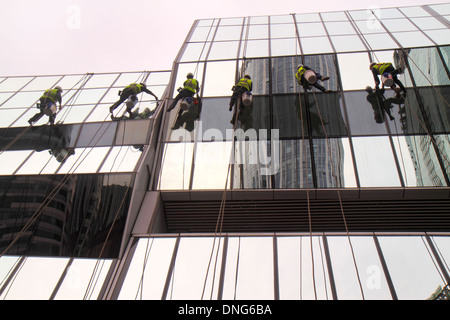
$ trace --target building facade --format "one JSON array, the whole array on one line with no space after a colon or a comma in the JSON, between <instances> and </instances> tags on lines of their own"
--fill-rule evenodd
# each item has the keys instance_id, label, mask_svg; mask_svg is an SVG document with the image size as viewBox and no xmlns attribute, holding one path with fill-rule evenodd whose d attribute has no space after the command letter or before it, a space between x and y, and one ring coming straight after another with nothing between
<instances>
[{"instance_id":1,"label":"building facade","mask_svg":"<svg viewBox=\"0 0 450 320\"><path fill-rule=\"evenodd\" d=\"M238 300L427 299L449 284L450 234L450 4L269 16L195 20L171 70L98 74L0 78L1 184L2 199L0 222L0 296L5 299L149 299ZM132 82L142 82L161 99L142 93L135 108L152 111L144 117L128 119L122 104L110 119L109 108L118 98L117 92ZM47 116L30 128L27 121L37 110L35 106L42 91L57 85L63 86L63 108L57 115L56 126L46 125ZM373 90L376 82L368 66L373 62L390 62L401 71L398 76L407 91L400 99L390 87L378 96ZM179 105L169 112L165 111L190 72L201 83L196 102L184 111ZM232 87L247 73L253 81L252 104L239 110L228 110ZM294 76L299 63L330 79L319 82L327 91L299 86Z\"/></svg>"}]
</instances>

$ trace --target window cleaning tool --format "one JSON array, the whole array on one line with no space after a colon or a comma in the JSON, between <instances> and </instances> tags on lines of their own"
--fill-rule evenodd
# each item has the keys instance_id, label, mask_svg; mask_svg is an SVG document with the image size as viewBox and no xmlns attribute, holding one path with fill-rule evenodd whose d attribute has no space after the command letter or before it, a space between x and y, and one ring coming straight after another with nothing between
<instances>
[{"instance_id":1,"label":"window cleaning tool","mask_svg":"<svg viewBox=\"0 0 450 320\"><path fill-rule=\"evenodd\" d=\"M47 116L51 116L56 113L57 109L57 107L55 103L48 103L43 111Z\"/></svg>"},{"instance_id":2,"label":"window cleaning tool","mask_svg":"<svg viewBox=\"0 0 450 320\"><path fill-rule=\"evenodd\" d=\"M252 93L249 91L247 91L242 94L242 102L244 106L250 106L252 102Z\"/></svg>"},{"instance_id":3,"label":"window cleaning tool","mask_svg":"<svg viewBox=\"0 0 450 320\"><path fill-rule=\"evenodd\" d=\"M304 76L308 83L312 84L316 83L317 79L317 77L313 70L307 70L304 75Z\"/></svg>"},{"instance_id":4,"label":"window cleaning tool","mask_svg":"<svg viewBox=\"0 0 450 320\"><path fill-rule=\"evenodd\" d=\"M392 74L386 72L381 76L381 80L384 86L387 87L391 87L393 84L394 83Z\"/></svg>"},{"instance_id":5,"label":"window cleaning tool","mask_svg":"<svg viewBox=\"0 0 450 320\"><path fill-rule=\"evenodd\" d=\"M192 97L184 97L181 102L180 105L181 109L185 111L189 109L194 103L194 98Z\"/></svg>"}]
</instances>

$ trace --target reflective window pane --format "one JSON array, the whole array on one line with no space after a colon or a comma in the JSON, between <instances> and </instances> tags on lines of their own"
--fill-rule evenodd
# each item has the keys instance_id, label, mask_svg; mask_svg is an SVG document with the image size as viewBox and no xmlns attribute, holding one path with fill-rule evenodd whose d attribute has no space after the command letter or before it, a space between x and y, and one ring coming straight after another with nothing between
<instances>
[{"instance_id":1,"label":"reflective window pane","mask_svg":"<svg viewBox=\"0 0 450 320\"><path fill-rule=\"evenodd\" d=\"M365 50L365 47L358 36L354 35L345 35L343 36L330 36L330 37L337 52L362 51Z\"/></svg>"},{"instance_id":2,"label":"reflective window pane","mask_svg":"<svg viewBox=\"0 0 450 320\"><path fill-rule=\"evenodd\" d=\"M450 36L450 33L448 29L441 29L439 30L430 30L424 31L426 34L428 36L436 43L439 45L444 45L448 44L448 40Z\"/></svg>"},{"instance_id":3,"label":"reflective window pane","mask_svg":"<svg viewBox=\"0 0 450 320\"><path fill-rule=\"evenodd\" d=\"M417 29L411 22L404 18L401 19L384 19L382 22L387 29L391 32L412 31L418 30Z\"/></svg>"},{"instance_id":4,"label":"reflective window pane","mask_svg":"<svg viewBox=\"0 0 450 320\"><path fill-rule=\"evenodd\" d=\"M356 164L358 172L361 187L400 187L401 185L390 143L388 137L366 137L362 138L354 137L352 140L354 148Z\"/></svg>"},{"instance_id":5,"label":"reflective window pane","mask_svg":"<svg viewBox=\"0 0 450 320\"><path fill-rule=\"evenodd\" d=\"M227 61L225 62L211 62L207 63L206 70L204 89L203 94L204 97L217 96L225 96L230 95L230 89L236 82L236 61Z\"/></svg>"},{"instance_id":6,"label":"reflective window pane","mask_svg":"<svg viewBox=\"0 0 450 320\"><path fill-rule=\"evenodd\" d=\"M267 57L269 54L269 50L268 46L269 44L268 40L250 40L245 43L245 44L241 50L240 58L241 57L246 57L250 58L259 57Z\"/></svg>"},{"instance_id":7,"label":"reflective window pane","mask_svg":"<svg viewBox=\"0 0 450 320\"><path fill-rule=\"evenodd\" d=\"M356 187L356 180L353 166L353 162L348 139L314 139L313 142L317 183L318 188L354 187Z\"/></svg>"},{"instance_id":8,"label":"reflective window pane","mask_svg":"<svg viewBox=\"0 0 450 320\"><path fill-rule=\"evenodd\" d=\"M252 237L236 238L229 238L227 261L223 299L229 300L235 299L239 300L252 299L272 300L274 298L273 277L273 240L269 237Z\"/></svg>"},{"instance_id":9,"label":"reflective window pane","mask_svg":"<svg viewBox=\"0 0 450 320\"><path fill-rule=\"evenodd\" d=\"M5 151L0 154L0 174L5 175L9 175L13 173L22 163L30 154L32 152L29 150L25 150L23 151Z\"/></svg>"},{"instance_id":10,"label":"reflective window pane","mask_svg":"<svg viewBox=\"0 0 450 320\"><path fill-rule=\"evenodd\" d=\"M199 238L188 237L181 238L174 267L170 281L169 290L166 299L170 300L189 299L201 300L202 299L210 299L211 295L216 298L217 294L211 293L212 287L212 280L219 281L214 276L218 278L219 274L213 272L213 266L209 268L210 257L216 256L217 244L219 240L215 241L211 238ZM212 264L216 263L220 266L220 261L217 262L212 259ZM203 291L205 281L209 282ZM220 257L223 255L219 252L217 256ZM217 285L214 289L217 290Z\"/></svg>"},{"instance_id":11,"label":"reflective window pane","mask_svg":"<svg viewBox=\"0 0 450 320\"><path fill-rule=\"evenodd\" d=\"M205 59L211 45L211 41L207 43L188 43L185 47L182 55L180 59L180 62L185 62L203 60Z\"/></svg>"},{"instance_id":12,"label":"reflective window pane","mask_svg":"<svg viewBox=\"0 0 450 320\"><path fill-rule=\"evenodd\" d=\"M195 189L222 189L230 183L229 166L230 162L231 142L209 142L202 143L198 142L196 145L195 151L193 183L192 188Z\"/></svg>"},{"instance_id":13,"label":"reflective window pane","mask_svg":"<svg viewBox=\"0 0 450 320\"><path fill-rule=\"evenodd\" d=\"M325 36L327 35L323 25L320 21L316 23L298 23L298 28L300 36L300 37L321 36Z\"/></svg>"},{"instance_id":14,"label":"reflective window pane","mask_svg":"<svg viewBox=\"0 0 450 320\"><path fill-rule=\"evenodd\" d=\"M392 298L384 274L372 237L327 237L331 257L331 261L338 299L341 300L360 300L364 298L366 300L389 300ZM353 261L353 254L355 258ZM358 283L358 276L360 280Z\"/></svg>"},{"instance_id":15,"label":"reflective window pane","mask_svg":"<svg viewBox=\"0 0 450 320\"><path fill-rule=\"evenodd\" d=\"M399 41L402 46L407 48L412 47L432 46L435 44L427 38L423 33L419 32L393 32L392 34L397 41Z\"/></svg>"},{"instance_id":16,"label":"reflective window pane","mask_svg":"<svg viewBox=\"0 0 450 320\"><path fill-rule=\"evenodd\" d=\"M373 76L369 69L370 64L369 55L365 53L339 54L337 56L342 84L344 90L348 90L363 89L367 86L374 86L374 81ZM355 70L360 70L356 76Z\"/></svg>"},{"instance_id":17,"label":"reflective window pane","mask_svg":"<svg viewBox=\"0 0 450 320\"><path fill-rule=\"evenodd\" d=\"M338 35L355 34L356 32L350 22L346 21L341 21L343 22L325 22L325 25L327 29L329 35Z\"/></svg>"},{"instance_id":18,"label":"reflective window pane","mask_svg":"<svg viewBox=\"0 0 450 320\"><path fill-rule=\"evenodd\" d=\"M110 87L119 75L114 73L112 74L95 74L86 82L85 87L86 88L95 88Z\"/></svg>"},{"instance_id":19,"label":"reflective window pane","mask_svg":"<svg viewBox=\"0 0 450 320\"><path fill-rule=\"evenodd\" d=\"M434 150L433 145L428 136L405 136L392 138L399 161L401 170L406 186L430 187L434 186L437 187L445 185L445 180Z\"/></svg>"},{"instance_id":20,"label":"reflective window pane","mask_svg":"<svg viewBox=\"0 0 450 320\"><path fill-rule=\"evenodd\" d=\"M0 91L17 91L23 87L32 80L35 78L33 77L8 77L8 78L1 82L0 85Z\"/></svg>"},{"instance_id":21,"label":"reflective window pane","mask_svg":"<svg viewBox=\"0 0 450 320\"><path fill-rule=\"evenodd\" d=\"M303 52L303 54L329 53L334 52L334 50L330 43L330 41L328 37L307 37L305 38L301 38L301 44Z\"/></svg>"},{"instance_id":22,"label":"reflective window pane","mask_svg":"<svg viewBox=\"0 0 450 320\"><path fill-rule=\"evenodd\" d=\"M219 41L240 40L241 37L242 27L242 26L238 25L239 26L221 26L218 28L214 38L214 41Z\"/></svg>"},{"instance_id":23,"label":"reflective window pane","mask_svg":"<svg viewBox=\"0 0 450 320\"><path fill-rule=\"evenodd\" d=\"M116 147L112 148L110 153L107 156L104 163L98 171L102 173L107 172L130 172L134 171L136 165L142 153L138 150L139 146L133 146L131 147L127 146L122 147Z\"/></svg>"},{"instance_id":24,"label":"reflective window pane","mask_svg":"<svg viewBox=\"0 0 450 320\"><path fill-rule=\"evenodd\" d=\"M111 260L99 260L79 259L75 259L70 266L58 291L55 297L55 300L93 300L97 299L111 264ZM95 278L95 282L91 280Z\"/></svg>"},{"instance_id":25,"label":"reflective window pane","mask_svg":"<svg viewBox=\"0 0 450 320\"><path fill-rule=\"evenodd\" d=\"M163 158L161 173L159 180L159 190L176 189L189 189L191 167L193 151L193 143L166 143Z\"/></svg>"},{"instance_id":26,"label":"reflective window pane","mask_svg":"<svg viewBox=\"0 0 450 320\"><path fill-rule=\"evenodd\" d=\"M39 76L41 77L36 77L32 82L26 85L23 89L28 91L37 90L45 91L46 90L53 87L58 84L59 86L59 80L63 77L61 76Z\"/></svg>"},{"instance_id":27,"label":"reflective window pane","mask_svg":"<svg viewBox=\"0 0 450 320\"><path fill-rule=\"evenodd\" d=\"M291 189L306 188L308 182L308 187L313 187L312 174L312 170L309 143L307 140L280 140L280 164L279 169L275 176L275 188L284 189Z\"/></svg>"},{"instance_id":28,"label":"reflective window pane","mask_svg":"<svg viewBox=\"0 0 450 320\"><path fill-rule=\"evenodd\" d=\"M445 25L440 22L440 21L433 17L420 17L416 18L411 18L412 22L416 24L421 30L438 29L446 28L445 27Z\"/></svg>"},{"instance_id":29,"label":"reflective window pane","mask_svg":"<svg viewBox=\"0 0 450 320\"><path fill-rule=\"evenodd\" d=\"M390 49L397 48L398 46L392 38L386 33L383 33L379 34L370 34L364 35L364 38L368 43L371 49L375 50Z\"/></svg>"},{"instance_id":30,"label":"reflective window pane","mask_svg":"<svg viewBox=\"0 0 450 320\"><path fill-rule=\"evenodd\" d=\"M323 254L324 250L322 240L318 237L277 237L278 253L278 268L280 300L331 300L332 296L325 258Z\"/></svg>"},{"instance_id":31,"label":"reflective window pane","mask_svg":"<svg viewBox=\"0 0 450 320\"><path fill-rule=\"evenodd\" d=\"M423 239L419 237L379 237L379 240L397 295L400 300L409 300L413 299L422 300L429 298L439 285L444 286L441 278L426 246Z\"/></svg>"},{"instance_id":32,"label":"reflective window pane","mask_svg":"<svg viewBox=\"0 0 450 320\"><path fill-rule=\"evenodd\" d=\"M42 93L36 92L18 92L2 105L2 108L13 108L28 107L32 107L30 106L36 107L36 105L34 105L39 99L41 97Z\"/></svg>"},{"instance_id":33,"label":"reflective window pane","mask_svg":"<svg viewBox=\"0 0 450 320\"><path fill-rule=\"evenodd\" d=\"M270 29L270 35L272 39L277 38L285 38L296 37L296 32L294 24L290 23L288 24L271 24Z\"/></svg>"},{"instance_id":34,"label":"reflective window pane","mask_svg":"<svg viewBox=\"0 0 450 320\"><path fill-rule=\"evenodd\" d=\"M282 56L295 55L299 53L300 51L298 44L298 42L296 38L292 38L290 39L272 39L271 42L271 56Z\"/></svg>"},{"instance_id":35,"label":"reflective window pane","mask_svg":"<svg viewBox=\"0 0 450 320\"><path fill-rule=\"evenodd\" d=\"M2 299L21 300L48 300L52 293L68 261L68 259L57 258L59 259L49 258L28 257L24 263L18 275L12 283L9 289L4 291L1 297Z\"/></svg>"},{"instance_id":36,"label":"reflective window pane","mask_svg":"<svg viewBox=\"0 0 450 320\"><path fill-rule=\"evenodd\" d=\"M58 173L95 173L98 169L105 156L109 149L108 147L99 147L97 148L75 149L75 153L74 156L68 158L67 160L59 170Z\"/></svg>"},{"instance_id":37,"label":"reflective window pane","mask_svg":"<svg viewBox=\"0 0 450 320\"><path fill-rule=\"evenodd\" d=\"M149 238L147 239L140 239L138 243L129 268L123 285L120 292L119 299L131 300L132 299L153 299L157 300L161 299L165 284L166 278L160 275L167 274L172 256L176 238Z\"/></svg>"}]
</instances>

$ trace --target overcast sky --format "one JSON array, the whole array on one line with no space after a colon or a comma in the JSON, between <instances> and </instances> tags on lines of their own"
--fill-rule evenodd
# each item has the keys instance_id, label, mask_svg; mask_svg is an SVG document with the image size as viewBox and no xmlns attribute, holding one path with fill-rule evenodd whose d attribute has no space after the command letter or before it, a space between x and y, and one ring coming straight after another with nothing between
<instances>
[{"instance_id":1,"label":"overcast sky","mask_svg":"<svg viewBox=\"0 0 450 320\"><path fill-rule=\"evenodd\" d=\"M155 1L149 0L0 0L0 36L2 47L0 51L0 75L38 75L134 71L148 71L170 70L177 53L193 23L196 19L236 17L332 11L427 4L444 3L449 0L399 0L394 3L390 0L373 0L341 1L330 0L316 1L282 0L248 0L244 1L230 0L199 0L193 1L171 0Z\"/></svg>"}]
</instances>

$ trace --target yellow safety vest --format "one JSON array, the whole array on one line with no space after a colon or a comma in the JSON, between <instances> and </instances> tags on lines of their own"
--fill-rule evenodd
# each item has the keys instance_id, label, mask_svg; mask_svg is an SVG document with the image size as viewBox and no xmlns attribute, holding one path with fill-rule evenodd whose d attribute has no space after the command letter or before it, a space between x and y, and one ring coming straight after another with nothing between
<instances>
[{"instance_id":1,"label":"yellow safety vest","mask_svg":"<svg viewBox=\"0 0 450 320\"><path fill-rule=\"evenodd\" d=\"M303 65L302 67L300 67L295 75L296 78L299 83L300 83L302 75L307 71L305 67L304 69Z\"/></svg>"},{"instance_id":2,"label":"yellow safety vest","mask_svg":"<svg viewBox=\"0 0 450 320\"><path fill-rule=\"evenodd\" d=\"M143 85L135 83L133 83L126 87L127 88L131 88L136 93L134 94L138 94L142 92L143 86Z\"/></svg>"},{"instance_id":3,"label":"yellow safety vest","mask_svg":"<svg viewBox=\"0 0 450 320\"><path fill-rule=\"evenodd\" d=\"M45 91L41 98L45 98L49 99L53 102L56 103L58 100L57 96L58 92L58 90L56 89L49 89Z\"/></svg>"},{"instance_id":4,"label":"yellow safety vest","mask_svg":"<svg viewBox=\"0 0 450 320\"><path fill-rule=\"evenodd\" d=\"M373 69L374 69L381 75L383 75L385 70L390 66L392 66L392 63L379 63L375 65L374 64Z\"/></svg>"},{"instance_id":5,"label":"yellow safety vest","mask_svg":"<svg viewBox=\"0 0 450 320\"><path fill-rule=\"evenodd\" d=\"M243 87L248 91L250 91L251 83L252 83L250 79L245 78L241 78L237 85L238 86Z\"/></svg>"},{"instance_id":6,"label":"yellow safety vest","mask_svg":"<svg viewBox=\"0 0 450 320\"><path fill-rule=\"evenodd\" d=\"M198 83L197 80L193 79L189 79L184 82L184 89L186 89L195 93L196 93L198 87Z\"/></svg>"}]
</instances>

